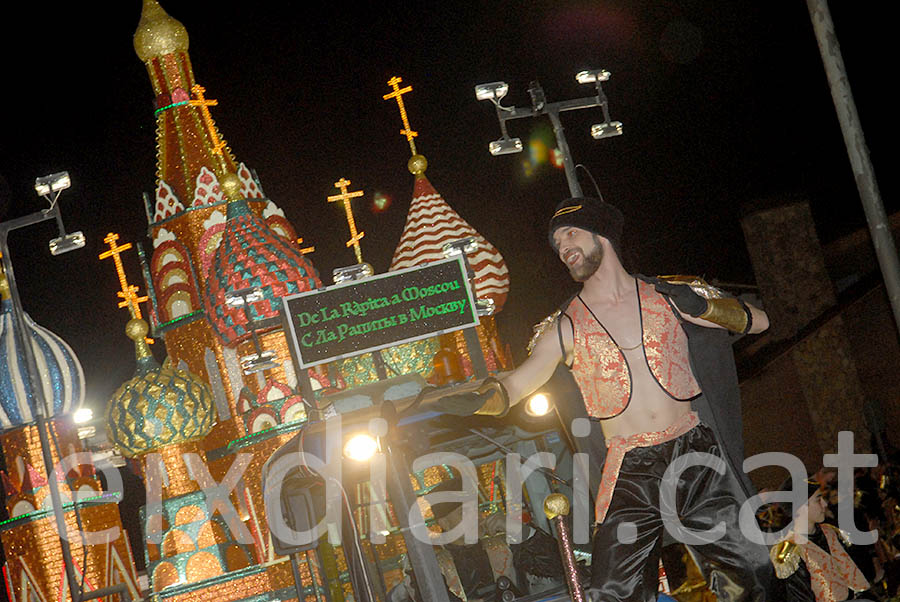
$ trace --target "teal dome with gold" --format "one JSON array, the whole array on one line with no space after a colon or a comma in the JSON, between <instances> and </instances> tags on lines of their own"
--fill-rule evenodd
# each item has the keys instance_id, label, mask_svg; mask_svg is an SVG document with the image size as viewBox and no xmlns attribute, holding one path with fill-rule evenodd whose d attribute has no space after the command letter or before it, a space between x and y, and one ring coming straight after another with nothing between
<instances>
[{"instance_id":1,"label":"teal dome with gold","mask_svg":"<svg viewBox=\"0 0 900 602\"><path fill-rule=\"evenodd\" d=\"M148 331L147 323L141 320L132 319L126 328L127 335L135 342L137 361L135 375L119 387L107 404L106 425L108 438L124 456L132 458L170 444L185 442L202 437L209 433L215 420L214 399L207 385L198 377L186 371L174 368L167 357L161 367L152 355L144 338Z\"/></svg>"}]
</instances>

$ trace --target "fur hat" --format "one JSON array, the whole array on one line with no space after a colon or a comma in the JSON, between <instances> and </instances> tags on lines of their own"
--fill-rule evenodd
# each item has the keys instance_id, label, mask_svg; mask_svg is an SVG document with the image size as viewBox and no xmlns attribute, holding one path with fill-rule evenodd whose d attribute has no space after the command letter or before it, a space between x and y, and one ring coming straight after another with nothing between
<instances>
[{"instance_id":1,"label":"fur hat","mask_svg":"<svg viewBox=\"0 0 900 602\"><path fill-rule=\"evenodd\" d=\"M624 219L618 208L602 200L591 197L572 197L564 200L558 204L553 215L550 220L548 236L551 247L557 249L553 236L554 232L561 227L572 226L594 233L609 240L616 252L620 254Z\"/></svg>"}]
</instances>

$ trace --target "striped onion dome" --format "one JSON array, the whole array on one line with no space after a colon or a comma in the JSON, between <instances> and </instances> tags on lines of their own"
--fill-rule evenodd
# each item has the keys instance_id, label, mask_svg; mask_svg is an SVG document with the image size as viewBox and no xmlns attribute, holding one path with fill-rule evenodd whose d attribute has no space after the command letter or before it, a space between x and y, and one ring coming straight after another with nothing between
<instances>
[{"instance_id":1,"label":"striped onion dome","mask_svg":"<svg viewBox=\"0 0 900 602\"><path fill-rule=\"evenodd\" d=\"M442 247L445 243L471 236L479 242L479 250L467 257L475 273L475 296L481 298L492 298L495 304L495 313L501 310L509 290L509 274L504 260L499 251L451 208L423 174L419 173L416 177L413 197L402 236L393 256L390 270L404 269L444 258Z\"/></svg>"},{"instance_id":2,"label":"striped onion dome","mask_svg":"<svg viewBox=\"0 0 900 602\"><path fill-rule=\"evenodd\" d=\"M250 320L262 327L280 322L281 297L322 287L317 271L296 246L270 229L266 222L251 211L245 199L230 201L227 208L227 219L221 240L216 250L207 282L204 299L208 317L214 330L227 346L249 338L251 332L243 307L229 307L226 303L226 294L237 290L249 288L261 288L264 299L249 304Z\"/></svg>"},{"instance_id":3,"label":"striped onion dome","mask_svg":"<svg viewBox=\"0 0 900 602\"><path fill-rule=\"evenodd\" d=\"M56 416L67 413L82 404L85 393L85 382L82 368L72 349L58 336L34 322L28 315L24 314L26 325L26 336L32 347L41 381L44 399L52 402L52 415ZM0 430L7 430L35 421L33 392L26 371L24 354L15 334L16 326L6 277L0 269L0 294L2 301L0 312Z\"/></svg>"},{"instance_id":4,"label":"striped onion dome","mask_svg":"<svg viewBox=\"0 0 900 602\"><path fill-rule=\"evenodd\" d=\"M214 399L206 383L199 377L187 371L176 369L168 358L161 367L151 353L145 339L149 326L142 319L131 319L126 326L126 334L135 342L137 365L134 376L120 386L108 402L106 413L106 428L108 438L125 457L134 457L167 445L193 440L205 436L211 429L215 420Z\"/></svg>"}]
</instances>

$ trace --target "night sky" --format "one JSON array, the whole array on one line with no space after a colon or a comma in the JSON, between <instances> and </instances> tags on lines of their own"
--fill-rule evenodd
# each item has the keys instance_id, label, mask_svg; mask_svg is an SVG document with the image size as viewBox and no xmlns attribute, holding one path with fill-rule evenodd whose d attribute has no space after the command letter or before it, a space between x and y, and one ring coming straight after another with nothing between
<instances>
[{"instance_id":1,"label":"night sky","mask_svg":"<svg viewBox=\"0 0 900 602\"><path fill-rule=\"evenodd\" d=\"M546 243L546 222L554 205L569 194L563 171L544 165L525 177L521 155L491 157L486 145L501 135L493 106L475 99L474 85L503 79L511 86L506 105L529 106L528 82L539 79L550 102L591 95L593 87L576 84L574 74L585 68L605 68L613 74L605 86L612 119L624 122L625 135L594 142L588 126L602 120L599 108L566 113L563 122L573 158L589 170L605 199L618 205L626 215L626 240L635 270L644 273L693 273L724 282L754 283L739 221L742 212L762 201L807 198L824 243L865 223L805 2L704 2L700 1L373 3L378 8L360 9L349 3L233 3L162 1L163 8L187 27L195 78L219 104L211 113L236 158L256 170L266 194L282 208L306 243L317 246L310 258L328 284L333 268L355 263L342 210L325 200L341 176L366 193L354 206L365 260L385 272L404 225L414 182L406 167L409 154L396 103L381 100L393 75L415 89L404 97L419 151L429 159L428 178L451 206L501 251L511 272L511 291L497 322L520 361L532 326L576 289ZM24 307L37 322L59 334L74 348L86 371L88 403L99 414L111 394L134 370L133 346L123 335L128 311L116 308L118 283L112 261L98 261L107 231L150 248L141 193L155 190L155 125L149 79L131 44L140 15L140 0L109 2L31 3L6 20L7 30L29 33L3 37L5 114L0 129L0 219L11 219L47 206L33 191L34 177L68 169L74 184L59 198L68 231L82 230L88 238L86 249L52 258L46 243L57 234L51 222L10 235L11 254ZM832 7L832 14L887 211L897 210L895 180L886 156L890 126L884 76L874 70L889 54L888 20L844 1ZM530 119L510 122L510 135L528 139L550 135L549 121ZM124 255L128 279L146 292L135 252ZM393 199L387 212L370 209L376 191ZM589 178L581 178L586 193L594 189Z\"/></svg>"}]
</instances>

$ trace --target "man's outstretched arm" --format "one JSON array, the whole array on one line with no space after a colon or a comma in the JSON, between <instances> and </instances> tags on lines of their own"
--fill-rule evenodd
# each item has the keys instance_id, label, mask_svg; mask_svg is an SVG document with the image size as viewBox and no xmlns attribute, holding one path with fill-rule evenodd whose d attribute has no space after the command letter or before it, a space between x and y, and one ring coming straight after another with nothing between
<instances>
[{"instance_id":1,"label":"man's outstretched arm","mask_svg":"<svg viewBox=\"0 0 900 602\"><path fill-rule=\"evenodd\" d=\"M529 357L519 367L500 378L488 377L478 389L474 391L444 396L437 403L446 413L465 416L475 414L500 416L506 414L511 406L515 405L550 379L563 356L556 330L557 326L554 322L538 339ZM572 335L563 328L563 341L568 353L572 346Z\"/></svg>"}]
</instances>

